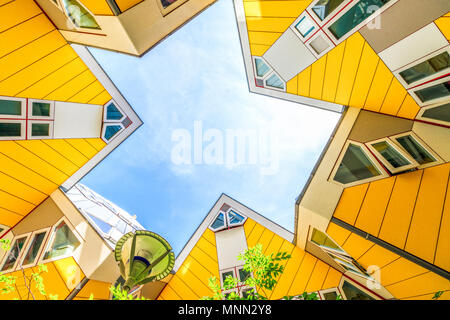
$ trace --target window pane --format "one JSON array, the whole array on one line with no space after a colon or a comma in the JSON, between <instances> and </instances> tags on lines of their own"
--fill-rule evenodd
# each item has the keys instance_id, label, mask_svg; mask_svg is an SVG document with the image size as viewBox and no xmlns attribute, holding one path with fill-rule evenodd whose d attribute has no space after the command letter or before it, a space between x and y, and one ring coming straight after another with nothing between
<instances>
[{"instance_id":1,"label":"window pane","mask_svg":"<svg viewBox=\"0 0 450 320\"><path fill-rule=\"evenodd\" d=\"M282 89L284 88L284 84L282 80L275 74L273 74L273 75L269 77L270 78L266 80L266 85L272 87Z\"/></svg>"},{"instance_id":2,"label":"window pane","mask_svg":"<svg viewBox=\"0 0 450 320\"><path fill-rule=\"evenodd\" d=\"M441 71L449 67L450 65L450 57L447 51L440 54L434 57L415 66L403 71L398 74L404 79L407 84L410 84L417 81Z\"/></svg>"},{"instance_id":3,"label":"window pane","mask_svg":"<svg viewBox=\"0 0 450 320\"><path fill-rule=\"evenodd\" d=\"M370 17L377 9L381 8L391 0L361 0L351 8L342 16L328 28L336 38L336 39L340 39L366 19Z\"/></svg>"},{"instance_id":4,"label":"window pane","mask_svg":"<svg viewBox=\"0 0 450 320\"><path fill-rule=\"evenodd\" d=\"M334 291L326 293L323 294L324 298L324 300L336 300L337 298L337 293Z\"/></svg>"},{"instance_id":5,"label":"window pane","mask_svg":"<svg viewBox=\"0 0 450 320\"><path fill-rule=\"evenodd\" d=\"M13 245L11 247L10 251L6 260L2 268L2 271L8 270L13 267L19 256L27 238L25 236L14 241Z\"/></svg>"},{"instance_id":6,"label":"window pane","mask_svg":"<svg viewBox=\"0 0 450 320\"><path fill-rule=\"evenodd\" d=\"M107 120L120 120L123 116L123 115L113 103L112 103L107 106L107 117L106 115Z\"/></svg>"},{"instance_id":7,"label":"window pane","mask_svg":"<svg viewBox=\"0 0 450 320\"><path fill-rule=\"evenodd\" d=\"M231 211L228 213L229 223L232 224L237 224L241 223L244 219L244 217L233 211Z\"/></svg>"},{"instance_id":8,"label":"window pane","mask_svg":"<svg viewBox=\"0 0 450 320\"><path fill-rule=\"evenodd\" d=\"M329 16L329 14L333 12L338 6L344 2L344 0L319 0L315 6L312 9L319 19L323 21L325 18Z\"/></svg>"},{"instance_id":9,"label":"window pane","mask_svg":"<svg viewBox=\"0 0 450 320\"><path fill-rule=\"evenodd\" d=\"M329 47L330 47L329 43L321 36L318 36L317 38L312 41L311 41L310 45L318 55L322 53L324 51Z\"/></svg>"},{"instance_id":10,"label":"window pane","mask_svg":"<svg viewBox=\"0 0 450 320\"><path fill-rule=\"evenodd\" d=\"M48 251L44 254L44 259L48 259L58 257L64 255L69 254L75 250L80 244L80 243L65 222L61 222L56 228L53 236L54 236L52 244Z\"/></svg>"},{"instance_id":11,"label":"window pane","mask_svg":"<svg viewBox=\"0 0 450 320\"><path fill-rule=\"evenodd\" d=\"M408 165L411 163L406 159L396 150L388 143L384 141L372 144L372 146L395 168L397 168Z\"/></svg>"},{"instance_id":12,"label":"window pane","mask_svg":"<svg viewBox=\"0 0 450 320\"><path fill-rule=\"evenodd\" d=\"M42 244L46 234L46 232L41 232L43 233L36 234L33 239L30 247L22 263L22 265L26 265L31 264L34 262L37 257L40 248Z\"/></svg>"},{"instance_id":13,"label":"window pane","mask_svg":"<svg viewBox=\"0 0 450 320\"><path fill-rule=\"evenodd\" d=\"M295 27L300 33L303 37L307 37L315 28L315 26L312 20L306 16L304 16L295 26Z\"/></svg>"},{"instance_id":14,"label":"window pane","mask_svg":"<svg viewBox=\"0 0 450 320\"><path fill-rule=\"evenodd\" d=\"M344 281L343 286L343 290L348 300L374 300L373 298L353 285L346 281Z\"/></svg>"},{"instance_id":15,"label":"window pane","mask_svg":"<svg viewBox=\"0 0 450 320\"><path fill-rule=\"evenodd\" d=\"M20 116L21 114L21 107L22 105L20 101L6 100L4 100L0 99L0 114L3 115L15 115Z\"/></svg>"},{"instance_id":16,"label":"window pane","mask_svg":"<svg viewBox=\"0 0 450 320\"><path fill-rule=\"evenodd\" d=\"M450 95L450 82L449 81L430 87L416 91L415 92L419 98L422 102L426 102L432 100L448 96Z\"/></svg>"},{"instance_id":17,"label":"window pane","mask_svg":"<svg viewBox=\"0 0 450 320\"><path fill-rule=\"evenodd\" d=\"M45 136L45 137L49 136L49 124L43 123L33 123L32 126L31 135L36 137Z\"/></svg>"},{"instance_id":18,"label":"window pane","mask_svg":"<svg viewBox=\"0 0 450 320\"><path fill-rule=\"evenodd\" d=\"M62 0L64 5L67 13L72 22L78 27L83 28L100 29L100 28L94 18L78 1L74 0Z\"/></svg>"},{"instance_id":19,"label":"window pane","mask_svg":"<svg viewBox=\"0 0 450 320\"><path fill-rule=\"evenodd\" d=\"M110 140L114 135L122 129L122 127L118 125L110 125L106 127L105 134L105 138L106 140Z\"/></svg>"},{"instance_id":20,"label":"window pane","mask_svg":"<svg viewBox=\"0 0 450 320\"><path fill-rule=\"evenodd\" d=\"M168 7L169 6L173 3L177 1L178 0L160 0L163 7L164 8Z\"/></svg>"},{"instance_id":21,"label":"window pane","mask_svg":"<svg viewBox=\"0 0 450 320\"><path fill-rule=\"evenodd\" d=\"M226 278L230 276L233 277L233 272L231 271L226 272L222 273L222 281L224 282Z\"/></svg>"},{"instance_id":22,"label":"window pane","mask_svg":"<svg viewBox=\"0 0 450 320\"><path fill-rule=\"evenodd\" d=\"M243 268L241 269L239 269L239 276L240 282L245 282L250 275L250 272L245 271Z\"/></svg>"},{"instance_id":23,"label":"window pane","mask_svg":"<svg viewBox=\"0 0 450 320\"><path fill-rule=\"evenodd\" d=\"M0 123L0 137L20 137L21 135L21 123Z\"/></svg>"},{"instance_id":24,"label":"window pane","mask_svg":"<svg viewBox=\"0 0 450 320\"><path fill-rule=\"evenodd\" d=\"M252 288L246 288L248 289L243 289L242 292L242 296L243 298L247 298L249 296L254 294L254 289Z\"/></svg>"},{"instance_id":25,"label":"window pane","mask_svg":"<svg viewBox=\"0 0 450 320\"><path fill-rule=\"evenodd\" d=\"M326 234L316 229L314 229L312 234L311 241L318 245L327 247L335 250L342 251Z\"/></svg>"},{"instance_id":26,"label":"window pane","mask_svg":"<svg viewBox=\"0 0 450 320\"><path fill-rule=\"evenodd\" d=\"M447 103L447 104L426 110L423 114L422 117L443 121L450 122L450 103Z\"/></svg>"},{"instance_id":27,"label":"window pane","mask_svg":"<svg viewBox=\"0 0 450 320\"><path fill-rule=\"evenodd\" d=\"M33 116L42 116L49 117L50 115L50 103L33 102L32 113Z\"/></svg>"},{"instance_id":28,"label":"window pane","mask_svg":"<svg viewBox=\"0 0 450 320\"><path fill-rule=\"evenodd\" d=\"M377 176L381 174L378 169L374 166L366 155L360 147L354 144L350 144L336 173L334 180L344 184L366 179Z\"/></svg>"},{"instance_id":29,"label":"window pane","mask_svg":"<svg viewBox=\"0 0 450 320\"><path fill-rule=\"evenodd\" d=\"M263 60L259 58L255 58L255 65L258 78L259 77L263 77L270 69L270 68Z\"/></svg>"},{"instance_id":30,"label":"window pane","mask_svg":"<svg viewBox=\"0 0 450 320\"><path fill-rule=\"evenodd\" d=\"M213 229L217 229L225 226L224 215L223 213L219 213L219 214L211 226Z\"/></svg>"},{"instance_id":31,"label":"window pane","mask_svg":"<svg viewBox=\"0 0 450 320\"><path fill-rule=\"evenodd\" d=\"M397 138L396 139L405 150L421 165L429 163L436 161L436 159L410 135L409 135Z\"/></svg>"}]
</instances>

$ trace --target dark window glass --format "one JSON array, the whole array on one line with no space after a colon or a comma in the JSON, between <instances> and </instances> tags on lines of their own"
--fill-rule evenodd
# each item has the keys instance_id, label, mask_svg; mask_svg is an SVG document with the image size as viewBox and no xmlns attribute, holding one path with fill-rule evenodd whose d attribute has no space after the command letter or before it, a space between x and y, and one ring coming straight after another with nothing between
<instances>
[{"instance_id":1,"label":"dark window glass","mask_svg":"<svg viewBox=\"0 0 450 320\"><path fill-rule=\"evenodd\" d=\"M34 262L37 257L37 255L45 237L46 233L47 232L41 232L43 233L36 234L33 239L30 247L22 263L22 265L26 265L31 264Z\"/></svg>"},{"instance_id":2,"label":"dark window glass","mask_svg":"<svg viewBox=\"0 0 450 320\"><path fill-rule=\"evenodd\" d=\"M336 173L334 180L344 184L366 179L380 175L380 173L377 168L373 165L369 159L360 147L354 144L350 144Z\"/></svg>"},{"instance_id":3,"label":"dark window glass","mask_svg":"<svg viewBox=\"0 0 450 320\"><path fill-rule=\"evenodd\" d=\"M33 123L32 126L31 135L36 137L45 136L49 136L49 124L47 123Z\"/></svg>"},{"instance_id":4,"label":"dark window glass","mask_svg":"<svg viewBox=\"0 0 450 320\"><path fill-rule=\"evenodd\" d=\"M443 121L450 122L450 103L447 103L447 104L440 106L428 109L423 113L422 117Z\"/></svg>"},{"instance_id":5,"label":"dark window glass","mask_svg":"<svg viewBox=\"0 0 450 320\"><path fill-rule=\"evenodd\" d=\"M21 135L21 123L0 123L0 137L20 137Z\"/></svg>"},{"instance_id":6,"label":"dark window glass","mask_svg":"<svg viewBox=\"0 0 450 320\"><path fill-rule=\"evenodd\" d=\"M423 89L416 91L415 92L419 98L422 102L425 102L436 99L449 96L450 94L450 82L448 81L443 83Z\"/></svg>"},{"instance_id":7,"label":"dark window glass","mask_svg":"<svg viewBox=\"0 0 450 320\"><path fill-rule=\"evenodd\" d=\"M347 300L376 300L348 282L344 280L343 286L342 288L347 298Z\"/></svg>"},{"instance_id":8,"label":"dark window glass","mask_svg":"<svg viewBox=\"0 0 450 320\"><path fill-rule=\"evenodd\" d=\"M323 21L325 18L329 16L329 14L333 12L338 6L342 4L345 0L321 0L317 2L317 3L312 9L319 19Z\"/></svg>"},{"instance_id":9,"label":"dark window glass","mask_svg":"<svg viewBox=\"0 0 450 320\"><path fill-rule=\"evenodd\" d=\"M32 115L35 116L42 116L49 117L50 115L50 105L49 103L33 102L32 111Z\"/></svg>"},{"instance_id":10,"label":"dark window glass","mask_svg":"<svg viewBox=\"0 0 450 320\"><path fill-rule=\"evenodd\" d=\"M163 8L167 8L169 6L173 3L177 1L178 0L160 0L163 7Z\"/></svg>"},{"instance_id":11,"label":"dark window glass","mask_svg":"<svg viewBox=\"0 0 450 320\"><path fill-rule=\"evenodd\" d=\"M439 72L449 67L450 65L450 57L447 51L440 54L434 57L415 66L403 71L399 73L400 75L405 81L408 84L415 82Z\"/></svg>"},{"instance_id":12,"label":"dark window glass","mask_svg":"<svg viewBox=\"0 0 450 320\"><path fill-rule=\"evenodd\" d=\"M324 300L337 300L337 293L334 291L326 293L323 294L324 298Z\"/></svg>"},{"instance_id":13,"label":"dark window glass","mask_svg":"<svg viewBox=\"0 0 450 320\"><path fill-rule=\"evenodd\" d=\"M239 272L239 276L240 282L245 282L250 275L250 272L246 271L242 268L243 269L239 269L238 274Z\"/></svg>"},{"instance_id":14,"label":"dark window glass","mask_svg":"<svg viewBox=\"0 0 450 320\"><path fill-rule=\"evenodd\" d=\"M0 115L13 115L20 116L21 114L21 107L22 105L20 101L6 100L1 100L0 98Z\"/></svg>"},{"instance_id":15,"label":"dark window glass","mask_svg":"<svg viewBox=\"0 0 450 320\"><path fill-rule=\"evenodd\" d=\"M219 213L219 214L215 220L212 224L211 226L213 229L217 229L225 226L224 215L223 213Z\"/></svg>"},{"instance_id":16,"label":"dark window glass","mask_svg":"<svg viewBox=\"0 0 450 320\"><path fill-rule=\"evenodd\" d=\"M242 297L245 298L246 298L254 294L254 289L252 288L246 288L248 289L243 289L242 292Z\"/></svg>"},{"instance_id":17,"label":"dark window glass","mask_svg":"<svg viewBox=\"0 0 450 320\"><path fill-rule=\"evenodd\" d=\"M123 116L122 114L116 106L112 103L107 106L107 117L106 115L107 120L120 120Z\"/></svg>"},{"instance_id":18,"label":"dark window glass","mask_svg":"<svg viewBox=\"0 0 450 320\"><path fill-rule=\"evenodd\" d=\"M10 251L6 260L2 268L2 271L8 270L12 268L19 257L19 256L27 238L25 236L14 241L13 245L11 247Z\"/></svg>"},{"instance_id":19,"label":"dark window glass","mask_svg":"<svg viewBox=\"0 0 450 320\"><path fill-rule=\"evenodd\" d=\"M226 272L222 273L222 279L224 283L225 281L225 279L230 276L233 277L233 272L231 271Z\"/></svg>"},{"instance_id":20,"label":"dark window glass","mask_svg":"<svg viewBox=\"0 0 450 320\"><path fill-rule=\"evenodd\" d=\"M405 150L421 165L436 161L436 159L424 148L412 137L412 136L408 135L407 136L403 136L396 139Z\"/></svg>"},{"instance_id":21,"label":"dark window glass","mask_svg":"<svg viewBox=\"0 0 450 320\"><path fill-rule=\"evenodd\" d=\"M379 153L382 157L388 161L394 168L399 168L403 166L410 165L410 162L405 158L394 148L388 143L384 141L376 143L371 145L379 152Z\"/></svg>"},{"instance_id":22,"label":"dark window glass","mask_svg":"<svg viewBox=\"0 0 450 320\"><path fill-rule=\"evenodd\" d=\"M229 223L232 224L237 224L241 223L244 219L244 217L233 211L231 211L228 213Z\"/></svg>"},{"instance_id":23,"label":"dark window glass","mask_svg":"<svg viewBox=\"0 0 450 320\"><path fill-rule=\"evenodd\" d=\"M358 2L329 27L330 32L338 39L342 38L344 36L349 32L356 27L362 22L371 16L377 9L381 8L385 5L392 0L361 0Z\"/></svg>"},{"instance_id":24,"label":"dark window glass","mask_svg":"<svg viewBox=\"0 0 450 320\"><path fill-rule=\"evenodd\" d=\"M119 125L110 125L106 127L105 134L105 138L106 140L110 140L114 135L122 129L123 128Z\"/></svg>"}]
</instances>

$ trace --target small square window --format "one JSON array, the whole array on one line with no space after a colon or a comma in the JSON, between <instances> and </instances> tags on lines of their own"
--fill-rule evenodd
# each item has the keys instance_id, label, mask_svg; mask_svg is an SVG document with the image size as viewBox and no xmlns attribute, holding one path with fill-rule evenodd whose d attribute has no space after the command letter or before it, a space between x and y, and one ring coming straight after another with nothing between
<instances>
[{"instance_id":1,"label":"small square window","mask_svg":"<svg viewBox=\"0 0 450 320\"><path fill-rule=\"evenodd\" d=\"M32 123L31 128L32 126L31 132L31 136L34 137L48 137L49 135L50 125L47 123Z\"/></svg>"},{"instance_id":2,"label":"small square window","mask_svg":"<svg viewBox=\"0 0 450 320\"><path fill-rule=\"evenodd\" d=\"M330 44L325 40L323 36L320 35L312 41L311 40L310 45L316 53L318 56L330 47Z\"/></svg>"},{"instance_id":3,"label":"small square window","mask_svg":"<svg viewBox=\"0 0 450 320\"><path fill-rule=\"evenodd\" d=\"M240 282L244 282L251 276L250 272L249 272L245 270L243 269L245 268L242 268L238 270L239 276L239 278Z\"/></svg>"},{"instance_id":4,"label":"small square window","mask_svg":"<svg viewBox=\"0 0 450 320\"><path fill-rule=\"evenodd\" d=\"M32 116L45 117L50 117L51 104L50 103L38 102L33 102L32 105Z\"/></svg>"},{"instance_id":5,"label":"small square window","mask_svg":"<svg viewBox=\"0 0 450 320\"><path fill-rule=\"evenodd\" d=\"M226 271L228 272L223 272L222 275L222 283L224 283L225 279L230 276L233 277L234 277L234 272L232 271Z\"/></svg>"},{"instance_id":6,"label":"small square window","mask_svg":"<svg viewBox=\"0 0 450 320\"><path fill-rule=\"evenodd\" d=\"M313 21L309 17L305 15L300 20L295 26L295 27L302 36L303 37L305 38L313 32L316 28L316 27Z\"/></svg>"},{"instance_id":7,"label":"small square window","mask_svg":"<svg viewBox=\"0 0 450 320\"><path fill-rule=\"evenodd\" d=\"M19 122L3 122L1 123L0 124L0 137L21 137L22 131L22 124Z\"/></svg>"}]
</instances>

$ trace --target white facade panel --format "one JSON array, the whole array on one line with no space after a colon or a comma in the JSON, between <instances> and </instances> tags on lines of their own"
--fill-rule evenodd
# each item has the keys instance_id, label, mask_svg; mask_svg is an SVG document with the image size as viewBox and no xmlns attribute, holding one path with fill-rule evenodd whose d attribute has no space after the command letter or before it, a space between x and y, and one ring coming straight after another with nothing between
<instances>
[{"instance_id":1,"label":"white facade panel","mask_svg":"<svg viewBox=\"0 0 450 320\"><path fill-rule=\"evenodd\" d=\"M289 27L272 46L272 47L267 50L263 57L278 74L287 82L309 66L316 61L316 59L309 49L308 49L294 32Z\"/></svg>"},{"instance_id":2,"label":"white facade panel","mask_svg":"<svg viewBox=\"0 0 450 320\"><path fill-rule=\"evenodd\" d=\"M219 232L215 233L218 259L219 270L221 270L235 267L236 266L241 265L245 262L237 259L237 256L242 253L247 249L247 244L243 225L232 229Z\"/></svg>"},{"instance_id":3,"label":"white facade panel","mask_svg":"<svg viewBox=\"0 0 450 320\"><path fill-rule=\"evenodd\" d=\"M54 139L67 138L100 138L103 118L103 106L86 104L70 103L55 101L55 108L54 131Z\"/></svg>"}]
</instances>

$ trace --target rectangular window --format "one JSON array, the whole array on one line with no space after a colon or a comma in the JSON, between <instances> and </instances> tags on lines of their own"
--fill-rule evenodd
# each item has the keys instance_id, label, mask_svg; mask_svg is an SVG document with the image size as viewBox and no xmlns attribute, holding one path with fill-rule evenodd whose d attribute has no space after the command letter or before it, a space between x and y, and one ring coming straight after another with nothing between
<instances>
[{"instance_id":1,"label":"rectangular window","mask_svg":"<svg viewBox=\"0 0 450 320\"><path fill-rule=\"evenodd\" d=\"M41 247L44 241L45 237L47 233L46 231L35 234L32 239L32 240L24 259L22 263L23 266L32 264L35 262L38 255Z\"/></svg>"},{"instance_id":2,"label":"rectangular window","mask_svg":"<svg viewBox=\"0 0 450 320\"><path fill-rule=\"evenodd\" d=\"M326 19L332 12L346 0L319 0L312 8L312 10L318 18L322 21Z\"/></svg>"},{"instance_id":3,"label":"rectangular window","mask_svg":"<svg viewBox=\"0 0 450 320\"><path fill-rule=\"evenodd\" d=\"M243 268L242 268L238 270L239 276L240 283L241 282L245 282L250 276L250 272L245 271Z\"/></svg>"},{"instance_id":4,"label":"rectangular window","mask_svg":"<svg viewBox=\"0 0 450 320\"><path fill-rule=\"evenodd\" d=\"M323 293L324 300L337 300L338 294L336 291L330 291L332 292Z\"/></svg>"},{"instance_id":5,"label":"rectangular window","mask_svg":"<svg viewBox=\"0 0 450 320\"><path fill-rule=\"evenodd\" d=\"M435 157L429 152L415 139L410 135L403 136L394 138L411 156L413 158L421 165L431 163L437 161Z\"/></svg>"},{"instance_id":6,"label":"rectangular window","mask_svg":"<svg viewBox=\"0 0 450 320\"><path fill-rule=\"evenodd\" d=\"M318 55L319 55L326 50L331 46L329 42L327 42L323 36L320 35L310 42L310 45L316 53Z\"/></svg>"},{"instance_id":7,"label":"rectangular window","mask_svg":"<svg viewBox=\"0 0 450 320\"><path fill-rule=\"evenodd\" d=\"M331 33L339 40L369 17L376 11L386 5L386 4L392 0L360 0L328 28Z\"/></svg>"},{"instance_id":8,"label":"rectangular window","mask_svg":"<svg viewBox=\"0 0 450 320\"><path fill-rule=\"evenodd\" d=\"M387 139L384 139L379 141L368 143L369 148L372 150L377 157L387 168L391 173L395 173L413 168L417 166L417 163L405 153L402 152L399 148L395 146Z\"/></svg>"},{"instance_id":9,"label":"rectangular window","mask_svg":"<svg viewBox=\"0 0 450 320\"><path fill-rule=\"evenodd\" d=\"M347 281L345 279L342 286L342 289L345 295L347 300L376 300L370 296L363 291L358 288Z\"/></svg>"},{"instance_id":10,"label":"rectangular window","mask_svg":"<svg viewBox=\"0 0 450 320\"><path fill-rule=\"evenodd\" d=\"M230 276L233 277L234 277L234 272L232 271L226 271L228 272L223 272L222 275L222 283L224 283L225 279Z\"/></svg>"},{"instance_id":11,"label":"rectangular window","mask_svg":"<svg viewBox=\"0 0 450 320\"><path fill-rule=\"evenodd\" d=\"M402 78L403 78L408 85L412 83L416 82L437 73L450 67L450 54L446 51L434 57L414 66L399 73Z\"/></svg>"},{"instance_id":12,"label":"rectangular window","mask_svg":"<svg viewBox=\"0 0 450 320\"><path fill-rule=\"evenodd\" d=\"M415 91L414 92L420 100L423 103L442 98L448 97L450 94L450 81L445 81L447 82L442 83L432 86L419 90Z\"/></svg>"},{"instance_id":13,"label":"rectangular window","mask_svg":"<svg viewBox=\"0 0 450 320\"><path fill-rule=\"evenodd\" d=\"M295 27L298 31L304 38L308 36L316 27L314 23L309 17L305 15L300 20L295 26Z\"/></svg>"},{"instance_id":14,"label":"rectangular window","mask_svg":"<svg viewBox=\"0 0 450 320\"><path fill-rule=\"evenodd\" d=\"M338 168L335 173L334 180L340 183L345 184L351 183L376 177L381 175L381 173L360 146L352 143L349 143L346 151L340 163Z\"/></svg>"},{"instance_id":15,"label":"rectangular window","mask_svg":"<svg viewBox=\"0 0 450 320\"><path fill-rule=\"evenodd\" d=\"M21 137L21 123L19 122L4 122L0 123L0 137Z\"/></svg>"},{"instance_id":16,"label":"rectangular window","mask_svg":"<svg viewBox=\"0 0 450 320\"><path fill-rule=\"evenodd\" d=\"M9 252L4 264L3 265L1 271L5 271L10 269L13 268L20 255L25 244L28 236L24 236L19 238L14 241Z\"/></svg>"},{"instance_id":17,"label":"rectangular window","mask_svg":"<svg viewBox=\"0 0 450 320\"><path fill-rule=\"evenodd\" d=\"M32 105L32 116L45 117L50 117L51 104L50 103L38 102L33 102Z\"/></svg>"},{"instance_id":18,"label":"rectangular window","mask_svg":"<svg viewBox=\"0 0 450 320\"><path fill-rule=\"evenodd\" d=\"M323 246L335 250L339 251L343 251L339 246L334 243L326 234L314 228L312 233L311 240L314 243L320 246Z\"/></svg>"},{"instance_id":19,"label":"rectangular window","mask_svg":"<svg viewBox=\"0 0 450 320\"><path fill-rule=\"evenodd\" d=\"M450 103L446 103L446 104L439 106L427 109L423 112L421 117L444 122L450 123Z\"/></svg>"},{"instance_id":20,"label":"rectangular window","mask_svg":"<svg viewBox=\"0 0 450 320\"><path fill-rule=\"evenodd\" d=\"M34 137L48 137L50 132L49 131L49 124L47 123L32 123L31 136Z\"/></svg>"},{"instance_id":21,"label":"rectangular window","mask_svg":"<svg viewBox=\"0 0 450 320\"><path fill-rule=\"evenodd\" d=\"M80 244L80 243L76 237L67 224L63 221L61 221L54 230L52 236L52 240L50 241L50 245L44 255L44 260L51 259L62 256L66 256L73 252Z\"/></svg>"},{"instance_id":22,"label":"rectangular window","mask_svg":"<svg viewBox=\"0 0 450 320\"><path fill-rule=\"evenodd\" d=\"M17 116L21 116L22 114L22 103L21 101L0 99L0 115Z\"/></svg>"}]
</instances>

